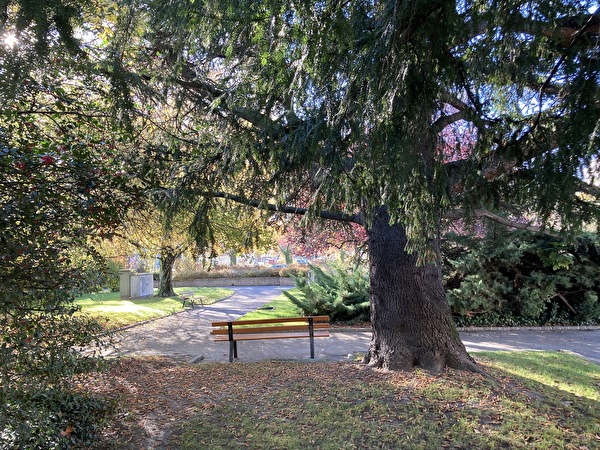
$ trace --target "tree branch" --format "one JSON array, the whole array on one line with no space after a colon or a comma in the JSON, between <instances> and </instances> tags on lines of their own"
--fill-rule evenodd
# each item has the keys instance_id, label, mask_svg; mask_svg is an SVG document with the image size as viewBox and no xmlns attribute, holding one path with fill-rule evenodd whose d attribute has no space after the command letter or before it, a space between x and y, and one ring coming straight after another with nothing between
<instances>
[{"instance_id":1,"label":"tree branch","mask_svg":"<svg viewBox=\"0 0 600 450\"><path fill-rule=\"evenodd\" d=\"M441 132L445 127L461 120L463 120L468 116L464 111L460 111L455 113L447 115L444 115L438 118L432 125L432 127L435 131L437 133Z\"/></svg>"},{"instance_id":2,"label":"tree branch","mask_svg":"<svg viewBox=\"0 0 600 450\"><path fill-rule=\"evenodd\" d=\"M540 233L552 236L556 236L557 234L551 230L541 227L532 225L528 223L520 223L501 216L486 209L479 208L472 211L472 215L478 218L486 218L500 224L510 228L520 229L537 233ZM456 210L447 211L444 217L447 219L458 220L466 217L466 211L462 209L454 209Z\"/></svg>"},{"instance_id":3,"label":"tree branch","mask_svg":"<svg viewBox=\"0 0 600 450\"><path fill-rule=\"evenodd\" d=\"M600 199L600 187L594 185L580 180L579 184L579 188L583 193L587 194L596 198L596 200Z\"/></svg>"},{"instance_id":4,"label":"tree branch","mask_svg":"<svg viewBox=\"0 0 600 450\"><path fill-rule=\"evenodd\" d=\"M225 192L203 192L199 194L205 197L220 198L230 200L234 202L259 209L287 214L306 215L309 211L308 209L285 205L279 205L258 200L250 199ZM360 214L348 214L322 210L314 212L316 216L323 219L354 223L362 225L362 222Z\"/></svg>"},{"instance_id":5,"label":"tree branch","mask_svg":"<svg viewBox=\"0 0 600 450\"><path fill-rule=\"evenodd\" d=\"M180 78L175 81L182 87L193 91L199 99L203 101L208 105L212 105L214 101L219 101L219 106L213 108L222 118L228 118L230 114L231 119L238 121L243 120L263 131L273 130L275 134L283 134L285 130L283 126L272 119L267 115L261 113L254 109L237 107L232 107L226 103L227 93L212 83L197 79L184 79Z\"/></svg>"}]
</instances>

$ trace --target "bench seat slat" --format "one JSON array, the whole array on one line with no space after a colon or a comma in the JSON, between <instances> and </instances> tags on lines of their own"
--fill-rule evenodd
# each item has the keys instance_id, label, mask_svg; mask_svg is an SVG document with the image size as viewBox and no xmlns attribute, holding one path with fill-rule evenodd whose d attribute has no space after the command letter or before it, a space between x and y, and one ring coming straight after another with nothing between
<instances>
[{"instance_id":1,"label":"bench seat slat","mask_svg":"<svg viewBox=\"0 0 600 450\"><path fill-rule=\"evenodd\" d=\"M285 339L283 338L309 338L310 336L309 331L305 332L271 333L247 334L237 334L235 331L232 338L237 341L248 340ZM329 332L325 331L314 331L314 337L329 337ZM229 339L227 335L219 335L215 337L215 341L228 341Z\"/></svg>"}]
</instances>

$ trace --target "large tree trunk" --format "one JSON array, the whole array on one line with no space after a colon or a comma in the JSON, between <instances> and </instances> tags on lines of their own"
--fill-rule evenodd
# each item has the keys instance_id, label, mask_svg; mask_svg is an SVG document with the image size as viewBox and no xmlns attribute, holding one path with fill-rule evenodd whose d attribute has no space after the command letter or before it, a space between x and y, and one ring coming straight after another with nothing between
<instances>
[{"instance_id":1,"label":"large tree trunk","mask_svg":"<svg viewBox=\"0 0 600 450\"><path fill-rule=\"evenodd\" d=\"M371 316L373 331L370 347L365 357L365 362L372 366L389 370L409 370L417 366L436 373L447 367L465 370L479 370L475 362L468 354L452 321L450 309L444 294L440 264L418 266L416 254L408 254L405 250L407 239L405 228L400 225L390 226L387 210L381 207L367 231L370 257L371 307Z\"/></svg>"},{"instance_id":2,"label":"large tree trunk","mask_svg":"<svg viewBox=\"0 0 600 450\"><path fill-rule=\"evenodd\" d=\"M162 252L161 255L160 274L159 281L159 287L157 295L159 297L171 297L176 295L173 289L172 276L173 267L176 259L178 255L166 252Z\"/></svg>"}]
</instances>

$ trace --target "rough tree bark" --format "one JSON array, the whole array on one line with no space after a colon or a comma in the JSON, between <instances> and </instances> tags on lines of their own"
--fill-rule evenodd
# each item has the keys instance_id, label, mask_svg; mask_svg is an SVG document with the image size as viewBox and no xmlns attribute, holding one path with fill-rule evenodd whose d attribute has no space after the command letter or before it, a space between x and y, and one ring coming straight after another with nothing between
<instances>
[{"instance_id":1,"label":"rough tree bark","mask_svg":"<svg viewBox=\"0 0 600 450\"><path fill-rule=\"evenodd\" d=\"M397 225L390 226L388 210L380 208L367 230L370 259L372 341L364 360L370 366L389 370L409 370L417 366L437 374L446 367L464 370L480 371L476 363L468 354L451 319L451 312L444 293L440 264L417 266L417 256L406 252L407 235L404 227Z\"/></svg>"},{"instance_id":2,"label":"rough tree bark","mask_svg":"<svg viewBox=\"0 0 600 450\"><path fill-rule=\"evenodd\" d=\"M159 287L157 295L159 297L171 297L176 295L173 289L172 277L173 267L176 259L178 255L165 252L161 253L160 277L159 278Z\"/></svg>"}]
</instances>

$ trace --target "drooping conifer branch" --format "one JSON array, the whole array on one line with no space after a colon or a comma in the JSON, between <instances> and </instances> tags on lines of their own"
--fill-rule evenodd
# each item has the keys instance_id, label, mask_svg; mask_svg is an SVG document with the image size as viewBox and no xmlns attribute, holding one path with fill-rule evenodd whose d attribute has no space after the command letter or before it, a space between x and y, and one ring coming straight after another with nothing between
<instances>
[{"instance_id":1,"label":"drooping conifer branch","mask_svg":"<svg viewBox=\"0 0 600 450\"><path fill-rule=\"evenodd\" d=\"M322 210L311 212L309 209L287 205L271 203L262 200L250 199L237 195L225 192L213 192L208 191L198 194L205 197L220 198L232 201L244 205L268 211L286 214L305 215L311 213L318 217L323 219L362 224L362 219L360 214L348 214L346 213Z\"/></svg>"},{"instance_id":2,"label":"drooping conifer branch","mask_svg":"<svg viewBox=\"0 0 600 450\"><path fill-rule=\"evenodd\" d=\"M521 222L504 217L498 214L483 208L477 208L471 212L470 216L477 218L485 218L509 228L524 230L536 233L541 233L553 236L557 236L557 233L547 228L531 224L530 222ZM446 212L444 215L445 219L458 220L463 219L469 215L464 209L454 209Z\"/></svg>"}]
</instances>

